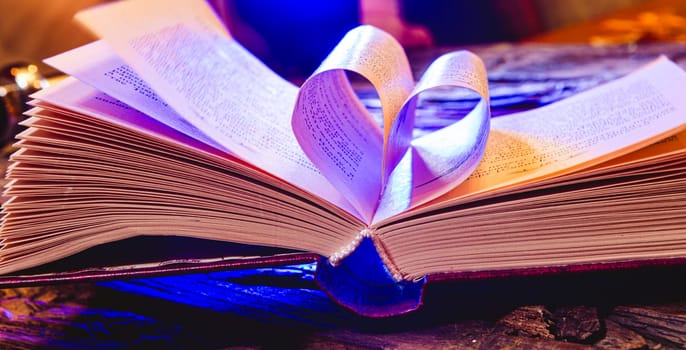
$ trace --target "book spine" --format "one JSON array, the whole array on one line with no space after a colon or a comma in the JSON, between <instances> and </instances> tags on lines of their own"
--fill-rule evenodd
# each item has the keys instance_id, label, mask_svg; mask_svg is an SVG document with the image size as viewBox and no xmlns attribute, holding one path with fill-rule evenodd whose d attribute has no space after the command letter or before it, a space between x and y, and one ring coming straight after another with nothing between
<instances>
[{"instance_id":1,"label":"book spine","mask_svg":"<svg viewBox=\"0 0 686 350\"><path fill-rule=\"evenodd\" d=\"M341 305L359 314L371 317L382 317L400 315L418 309L421 305L426 278L415 281L406 281L395 277L399 276L389 269L374 243L371 235L367 232L366 234L361 234L360 238L343 258L339 254L334 262L324 257L319 261L315 278L318 284L330 297Z\"/></svg>"}]
</instances>

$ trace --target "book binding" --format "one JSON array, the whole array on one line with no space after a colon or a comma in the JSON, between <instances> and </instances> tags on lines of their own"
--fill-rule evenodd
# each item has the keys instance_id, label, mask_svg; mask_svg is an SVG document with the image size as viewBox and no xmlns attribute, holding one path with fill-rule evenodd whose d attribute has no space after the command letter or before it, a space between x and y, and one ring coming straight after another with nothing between
<instances>
[{"instance_id":1,"label":"book binding","mask_svg":"<svg viewBox=\"0 0 686 350\"><path fill-rule=\"evenodd\" d=\"M332 264L326 259L322 259L317 267L316 280L320 287L338 303L362 315L373 317L382 317L403 314L417 309L421 306L426 277L416 281L397 280L384 263L370 237L365 237L360 242L358 246L345 258Z\"/></svg>"}]
</instances>

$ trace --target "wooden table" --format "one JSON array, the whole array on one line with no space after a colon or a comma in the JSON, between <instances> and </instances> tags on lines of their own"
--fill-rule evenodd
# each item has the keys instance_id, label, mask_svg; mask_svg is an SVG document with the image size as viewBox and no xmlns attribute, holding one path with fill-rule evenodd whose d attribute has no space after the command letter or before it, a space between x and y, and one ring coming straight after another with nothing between
<instances>
[{"instance_id":1,"label":"wooden table","mask_svg":"<svg viewBox=\"0 0 686 350\"><path fill-rule=\"evenodd\" d=\"M686 342L686 289L681 282L686 276L686 267L657 270L616 271L599 274L538 277L475 282L467 284L444 283L427 287L425 305L417 312L388 319L368 319L355 315L333 303L312 284L310 266L291 266L286 268L167 277L130 281L70 284L0 290L0 348L245 348L431 348L482 349L506 348L549 349L661 349L682 348ZM605 22L599 21L535 38L539 43L585 41L597 35ZM677 4L682 15L686 6L677 1L654 1L652 7L640 6L619 15L624 19L637 19L643 12ZM648 39L640 39L616 50L634 50L630 47ZM492 53L504 47L489 47ZM569 86L580 86L578 80Z\"/></svg>"}]
</instances>

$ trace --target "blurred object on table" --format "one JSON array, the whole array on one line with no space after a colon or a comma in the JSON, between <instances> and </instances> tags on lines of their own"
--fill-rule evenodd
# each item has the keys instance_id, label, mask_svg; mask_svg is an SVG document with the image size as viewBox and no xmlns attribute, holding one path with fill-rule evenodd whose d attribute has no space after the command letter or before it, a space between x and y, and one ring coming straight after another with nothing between
<instances>
[{"instance_id":1,"label":"blurred object on table","mask_svg":"<svg viewBox=\"0 0 686 350\"><path fill-rule=\"evenodd\" d=\"M543 32L553 31L582 22L605 17L613 13L639 4L648 2L653 0L604 0L600 1L596 0L529 0L532 1L538 17L540 27ZM499 0L503 2L515 2L523 0Z\"/></svg>"},{"instance_id":2,"label":"blurred object on table","mask_svg":"<svg viewBox=\"0 0 686 350\"><path fill-rule=\"evenodd\" d=\"M24 119L23 112L27 110L28 106L27 104L30 94L48 86L48 81L39 71L37 65L21 62L17 62L6 66L0 69L0 144L2 147L2 155L5 155L16 134L20 131L21 127L19 124Z\"/></svg>"},{"instance_id":3,"label":"blurred object on table","mask_svg":"<svg viewBox=\"0 0 686 350\"><path fill-rule=\"evenodd\" d=\"M527 41L542 43L580 43L593 44L598 46L625 45L632 45L659 42L686 42L686 1L678 0L650 0L648 1L639 1L632 5L594 20L585 21L567 26L561 29L528 38Z\"/></svg>"},{"instance_id":4,"label":"blurred object on table","mask_svg":"<svg viewBox=\"0 0 686 350\"><path fill-rule=\"evenodd\" d=\"M597 46L623 44L635 44L649 42L686 42L686 17L667 12L642 12L632 19L610 19L604 20L601 24L601 32L597 35L590 37L590 44Z\"/></svg>"}]
</instances>

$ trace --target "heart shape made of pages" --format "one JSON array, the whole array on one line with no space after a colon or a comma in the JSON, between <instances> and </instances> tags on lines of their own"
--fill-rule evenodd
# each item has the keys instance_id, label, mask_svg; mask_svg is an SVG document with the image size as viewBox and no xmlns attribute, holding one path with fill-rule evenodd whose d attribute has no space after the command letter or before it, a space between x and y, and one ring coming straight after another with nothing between
<instances>
[{"instance_id":1,"label":"heart shape made of pages","mask_svg":"<svg viewBox=\"0 0 686 350\"><path fill-rule=\"evenodd\" d=\"M301 87L294 108L292 124L295 135L305 153L326 177L359 212L369 225L432 199L444 193L466 179L479 163L486 145L490 124L490 113L486 71L481 59L467 51L457 51L446 54L433 61L416 85L403 47L390 35L372 26L361 26L348 33L317 70ZM434 94L450 95L474 101L474 107L465 116L455 116L454 121L437 130L419 137L413 137L418 103L429 90ZM370 82L378 94L383 114L383 130L359 100L348 78L350 72L357 74Z\"/></svg>"}]
</instances>

